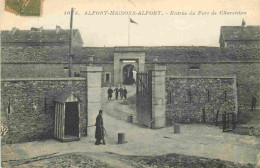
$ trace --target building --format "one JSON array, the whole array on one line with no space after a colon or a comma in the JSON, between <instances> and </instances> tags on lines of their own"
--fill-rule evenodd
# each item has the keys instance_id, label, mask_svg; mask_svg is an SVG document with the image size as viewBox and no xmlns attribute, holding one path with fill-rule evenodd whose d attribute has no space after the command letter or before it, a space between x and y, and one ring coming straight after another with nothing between
<instances>
[{"instance_id":1,"label":"building","mask_svg":"<svg viewBox=\"0 0 260 168\"><path fill-rule=\"evenodd\" d=\"M259 48L260 44L260 30L259 26L249 26L244 25L240 26L223 26L221 27L219 43L220 43L220 47L221 49L230 48L237 48L241 47L254 48Z\"/></svg>"},{"instance_id":2,"label":"building","mask_svg":"<svg viewBox=\"0 0 260 168\"><path fill-rule=\"evenodd\" d=\"M260 96L260 59L259 32L260 26L243 26L222 26L220 32L220 47L190 46L171 46L149 47L134 46L126 47L82 47L83 42L78 30L74 30L74 42L77 46L73 48L73 72L75 79L69 82L68 75L69 30L63 30L58 27L54 30L47 30L39 29L2 31L2 78L9 82L15 79L26 78L50 78L55 81L54 78L61 78L66 81L61 88L54 83L50 95L51 95L50 104L53 104L54 98L58 94L54 92L56 85L60 89L75 86L71 91L79 93L74 95L76 100L83 100L81 94L87 93L76 88L84 88L86 85L80 76L82 68L89 67L102 67L101 78L101 82L102 86L114 86L132 84L136 81L139 101L137 111L140 122L147 126L151 126L155 128L163 127L176 122L184 123L195 122L214 122L217 111L221 114L225 112L232 112L237 113L250 108L253 95L258 101ZM10 84L2 83L2 88L8 90L8 92L2 92L2 98L9 94L14 94L17 89L19 92L27 91L36 87L38 84L31 84L27 87L23 86L19 88L19 84L14 83ZM8 116L8 111L10 102L7 98L2 101L2 109L4 117ZM54 106L50 106L48 114L40 114L50 119L55 115L53 110ZM141 72L152 78L148 78L137 74ZM84 132L86 124L83 119L83 123L81 128ZM53 127L53 123L48 123L52 126L47 129L50 132ZM29 110L33 103L25 105ZM44 109L43 98L40 106ZM46 135L38 132L37 136ZM44 81L50 84L45 86L51 87L50 82ZM28 38L34 39L31 41L25 40ZM38 86L35 90L40 93ZM259 107L259 100L256 106ZM67 37L62 40L62 36ZM39 113L34 115L39 117ZM48 38L44 39L46 34ZM45 82L39 82L41 85ZM49 136L53 135L49 132Z\"/></svg>"},{"instance_id":3,"label":"building","mask_svg":"<svg viewBox=\"0 0 260 168\"><path fill-rule=\"evenodd\" d=\"M52 47L63 46L67 46L69 45L70 37L70 31L68 28L67 30L63 29L60 26L56 26L56 29L47 30L42 27L40 28L36 28L32 27L31 30L19 30L19 29L15 27L10 31L2 31L1 34L1 45L4 46L9 46L26 47L39 46ZM74 47L82 47L83 45L83 41L80 34L79 30L75 29L74 31L73 29L73 37L72 42L73 40Z\"/></svg>"}]
</instances>

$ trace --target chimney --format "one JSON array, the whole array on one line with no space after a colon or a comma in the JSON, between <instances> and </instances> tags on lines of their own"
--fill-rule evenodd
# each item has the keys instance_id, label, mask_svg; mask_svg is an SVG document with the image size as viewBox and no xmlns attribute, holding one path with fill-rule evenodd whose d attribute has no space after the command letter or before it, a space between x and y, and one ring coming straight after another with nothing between
<instances>
[{"instance_id":1,"label":"chimney","mask_svg":"<svg viewBox=\"0 0 260 168\"><path fill-rule=\"evenodd\" d=\"M246 27L246 23L244 19L242 21L242 26L245 27Z\"/></svg>"},{"instance_id":2,"label":"chimney","mask_svg":"<svg viewBox=\"0 0 260 168\"><path fill-rule=\"evenodd\" d=\"M158 56L157 56L153 58L153 62L158 62Z\"/></svg>"},{"instance_id":3,"label":"chimney","mask_svg":"<svg viewBox=\"0 0 260 168\"><path fill-rule=\"evenodd\" d=\"M32 31L42 32L43 28L43 27L38 28L32 27L31 30Z\"/></svg>"},{"instance_id":4,"label":"chimney","mask_svg":"<svg viewBox=\"0 0 260 168\"><path fill-rule=\"evenodd\" d=\"M94 59L94 55L92 55L88 57L88 61L89 63L93 63Z\"/></svg>"},{"instance_id":5,"label":"chimney","mask_svg":"<svg viewBox=\"0 0 260 168\"><path fill-rule=\"evenodd\" d=\"M42 33L43 27L42 25L39 29L40 33L41 31Z\"/></svg>"},{"instance_id":6,"label":"chimney","mask_svg":"<svg viewBox=\"0 0 260 168\"><path fill-rule=\"evenodd\" d=\"M14 35L17 30L20 30L18 28L14 27L13 27L11 31L11 34Z\"/></svg>"},{"instance_id":7,"label":"chimney","mask_svg":"<svg viewBox=\"0 0 260 168\"><path fill-rule=\"evenodd\" d=\"M60 26L56 26L56 34L60 32L61 28Z\"/></svg>"}]
</instances>

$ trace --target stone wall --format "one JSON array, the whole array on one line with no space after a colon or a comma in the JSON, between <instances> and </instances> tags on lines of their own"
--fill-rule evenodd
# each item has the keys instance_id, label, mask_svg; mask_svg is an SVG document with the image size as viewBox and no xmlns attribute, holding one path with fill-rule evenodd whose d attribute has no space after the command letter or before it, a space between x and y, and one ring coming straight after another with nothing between
<instances>
[{"instance_id":1,"label":"stone wall","mask_svg":"<svg viewBox=\"0 0 260 168\"><path fill-rule=\"evenodd\" d=\"M1 121L8 129L8 133L2 139L2 143L14 143L37 140L52 138L54 131L54 110L55 106L54 101L55 97L60 94L66 92L73 92L82 101L80 119L81 135L85 136L87 132L86 127L87 123L86 100L87 93L86 92L86 78L32 78L30 79L6 79L2 80L1 87L2 87L1 94L1 108L2 112ZM8 107L10 103L10 114L8 114Z\"/></svg>"},{"instance_id":2,"label":"stone wall","mask_svg":"<svg viewBox=\"0 0 260 168\"><path fill-rule=\"evenodd\" d=\"M64 69L65 67L69 67L67 63L43 63L37 62L39 63L2 63L1 66L1 74L2 78L40 78L51 78L68 77L68 69ZM102 86L109 86L113 84L114 78L113 63L102 63L100 64L93 64L93 65L101 67L103 67L102 78ZM78 75L80 71L80 67L85 66L87 65L85 64L74 64L72 70L72 74L77 73ZM106 72L110 74L110 82L105 82L105 76Z\"/></svg>"},{"instance_id":3,"label":"stone wall","mask_svg":"<svg viewBox=\"0 0 260 168\"><path fill-rule=\"evenodd\" d=\"M191 64L187 63L180 63L164 64L158 63L158 65L167 65L166 75L181 76L236 76L237 83L238 97L238 105L248 109L251 105L251 101L253 94L257 99L257 107L260 108L260 75L259 77L260 71L260 64L257 62L222 62L218 63L203 63L199 64L199 69L195 70L191 70L190 67ZM146 70L152 69L153 64L146 64Z\"/></svg>"},{"instance_id":4,"label":"stone wall","mask_svg":"<svg viewBox=\"0 0 260 168\"><path fill-rule=\"evenodd\" d=\"M65 64L59 63L61 64L39 63L2 63L1 66L1 74L2 78L39 78L63 77L68 77L68 70L67 70L63 68L68 67L68 64L64 63Z\"/></svg>"},{"instance_id":5,"label":"stone wall","mask_svg":"<svg viewBox=\"0 0 260 168\"><path fill-rule=\"evenodd\" d=\"M218 109L219 111L220 121L221 119L221 114L226 111L227 112L237 112L237 100L236 79L233 77L212 77L198 76L194 77L190 76L186 76L181 77L175 76L166 76L166 96L167 100L166 109L167 121L169 125L175 123L183 123L198 122L196 123L204 122L203 117L203 108L205 111L205 121L209 123L215 122L215 117Z\"/></svg>"}]
</instances>

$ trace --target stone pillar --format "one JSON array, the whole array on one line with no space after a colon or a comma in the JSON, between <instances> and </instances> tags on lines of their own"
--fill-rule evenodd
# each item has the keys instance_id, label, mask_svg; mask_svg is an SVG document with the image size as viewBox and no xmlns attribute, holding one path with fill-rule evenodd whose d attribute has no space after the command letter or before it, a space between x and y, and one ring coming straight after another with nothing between
<instances>
[{"instance_id":1,"label":"stone pillar","mask_svg":"<svg viewBox=\"0 0 260 168\"><path fill-rule=\"evenodd\" d=\"M95 123L96 116L98 115L99 110L100 110L102 105L101 94L101 81L102 67L94 66L87 66L83 67L80 67L80 76L86 78L86 91L87 95L86 99L87 117L87 125L94 125Z\"/></svg>"},{"instance_id":2,"label":"stone pillar","mask_svg":"<svg viewBox=\"0 0 260 168\"><path fill-rule=\"evenodd\" d=\"M151 71L152 71L152 122L153 120L152 128L158 128L165 127L166 125L166 99L165 82L165 78L166 66L161 66L155 65Z\"/></svg>"}]
</instances>

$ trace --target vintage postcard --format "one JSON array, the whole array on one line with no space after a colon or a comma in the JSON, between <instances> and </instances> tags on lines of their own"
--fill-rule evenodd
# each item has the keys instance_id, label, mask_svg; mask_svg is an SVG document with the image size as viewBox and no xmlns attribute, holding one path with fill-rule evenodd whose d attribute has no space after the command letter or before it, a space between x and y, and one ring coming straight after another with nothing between
<instances>
[{"instance_id":1,"label":"vintage postcard","mask_svg":"<svg viewBox=\"0 0 260 168\"><path fill-rule=\"evenodd\" d=\"M260 168L260 0L254 0L97 0L1 0L1 7L1 167L6 168L18 167L67 168L230 168Z\"/></svg>"}]
</instances>

